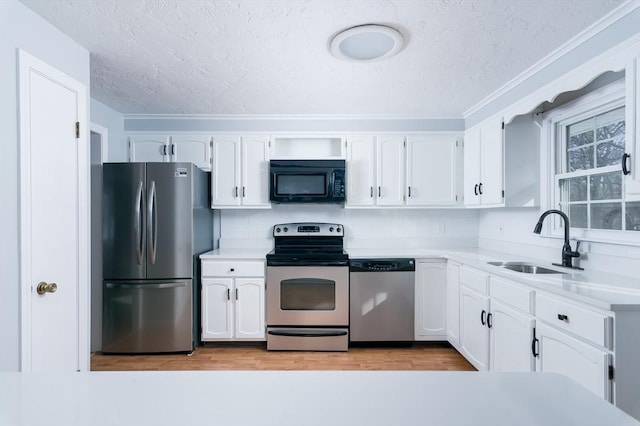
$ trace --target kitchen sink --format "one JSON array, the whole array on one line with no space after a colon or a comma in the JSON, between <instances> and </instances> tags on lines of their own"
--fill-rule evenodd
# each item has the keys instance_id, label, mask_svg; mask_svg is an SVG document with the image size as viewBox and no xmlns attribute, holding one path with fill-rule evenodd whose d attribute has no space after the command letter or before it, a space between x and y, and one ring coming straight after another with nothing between
<instances>
[{"instance_id":1,"label":"kitchen sink","mask_svg":"<svg viewBox=\"0 0 640 426\"><path fill-rule=\"evenodd\" d=\"M564 272L550 269L533 264L525 262L507 262L493 261L491 262L487 262L488 264L500 267L506 269L522 273L533 274L567 274Z\"/></svg>"}]
</instances>

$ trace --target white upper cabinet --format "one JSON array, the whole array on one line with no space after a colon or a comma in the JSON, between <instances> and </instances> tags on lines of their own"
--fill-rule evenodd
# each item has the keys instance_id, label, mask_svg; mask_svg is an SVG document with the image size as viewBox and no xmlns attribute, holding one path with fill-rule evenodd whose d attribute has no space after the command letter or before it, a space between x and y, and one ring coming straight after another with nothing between
<instances>
[{"instance_id":1,"label":"white upper cabinet","mask_svg":"<svg viewBox=\"0 0 640 426\"><path fill-rule=\"evenodd\" d=\"M346 137L347 155L347 195L346 205L350 207L373 206L404 206L405 146L404 148L405 137L396 135L389 135L384 137L364 136L350 136Z\"/></svg>"},{"instance_id":2,"label":"white upper cabinet","mask_svg":"<svg viewBox=\"0 0 640 426\"><path fill-rule=\"evenodd\" d=\"M185 135L133 135L128 138L129 146L129 162L190 162L205 170L211 170L211 136L201 135L183 134Z\"/></svg>"},{"instance_id":3,"label":"white upper cabinet","mask_svg":"<svg viewBox=\"0 0 640 426\"><path fill-rule=\"evenodd\" d=\"M204 135L176 135L170 137L169 153L170 157L170 161L177 162L192 162L198 167L204 170L211 170L211 149L212 137Z\"/></svg>"},{"instance_id":4,"label":"white upper cabinet","mask_svg":"<svg viewBox=\"0 0 640 426\"><path fill-rule=\"evenodd\" d=\"M347 152L346 168L347 176L347 197L346 202L347 206L372 206L376 204L377 196L376 173L377 175L375 136L349 136L346 138Z\"/></svg>"},{"instance_id":5,"label":"white upper cabinet","mask_svg":"<svg viewBox=\"0 0 640 426\"><path fill-rule=\"evenodd\" d=\"M378 138L377 145L377 189L375 189L378 197L377 204L383 206L400 206L404 204L405 151L405 137L397 135L387 135Z\"/></svg>"},{"instance_id":6,"label":"white upper cabinet","mask_svg":"<svg viewBox=\"0 0 640 426\"><path fill-rule=\"evenodd\" d=\"M128 137L129 151L129 162L165 162L169 161L169 137L164 135L137 135Z\"/></svg>"},{"instance_id":7,"label":"white upper cabinet","mask_svg":"<svg viewBox=\"0 0 640 426\"><path fill-rule=\"evenodd\" d=\"M212 206L217 208L232 207L239 207L266 208L270 207L269 196L269 136L229 136L221 135L213 138Z\"/></svg>"},{"instance_id":8,"label":"white upper cabinet","mask_svg":"<svg viewBox=\"0 0 640 426\"><path fill-rule=\"evenodd\" d=\"M455 205L457 201L457 156L458 140L455 136L447 135L425 135L407 137L407 205L415 206L444 205Z\"/></svg>"},{"instance_id":9,"label":"white upper cabinet","mask_svg":"<svg viewBox=\"0 0 640 426\"><path fill-rule=\"evenodd\" d=\"M625 81L626 91L626 144L625 155L623 161L623 173L626 173L625 178L625 183L627 199L635 201L640 200L640 44L637 44L628 54L626 65Z\"/></svg>"},{"instance_id":10,"label":"white upper cabinet","mask_svg":"<svg viewBox=\"0 0 640 426\"><path fill-rule=\"evenodd\" d=\"M503 127L501 119L491 119L465 132L464 179L464 206L500 206L504 204L503 192L504 188Z\"/></svg>"},{"instance_id":11,"label":"white upper cabinet","mask_svg":"<svg viewBox=\"0 0 640 426\"><path fill-rule=\"evenodd\" d=\"M406 136L398 135L354 135L346 137L347 196L346 207L400 207L404 206L419 207L451 206L457 204L458 166L458 137L454 135L432 134Z\"/></svg>"}]
</instances>

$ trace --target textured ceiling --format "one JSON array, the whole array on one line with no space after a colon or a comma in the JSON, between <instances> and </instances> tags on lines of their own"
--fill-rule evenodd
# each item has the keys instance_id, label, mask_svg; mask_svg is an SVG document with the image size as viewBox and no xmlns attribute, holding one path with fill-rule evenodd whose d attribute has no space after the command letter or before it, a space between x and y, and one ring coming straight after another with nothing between
<instances>
[{"instance_id":1,"label":"textured ceiling","mask_svg":"<svg viewBox=\"0 0 640 426\"><path fill-rule=\"evenodd\" d=\"M480 0L382 1L367 0L313 1L290 0L270 1L158 1L138 0L116 1L22 0L25 4L91 52L91 96L122 113L161 114L310 114L421 117L456 117L618 6L624 0ZM331 38L342 29L368 23L380 23L396 27L409 43L397 56L387 60L366 64L341 61L331 56L328 47Z\"/></svg>"}]
</instances>

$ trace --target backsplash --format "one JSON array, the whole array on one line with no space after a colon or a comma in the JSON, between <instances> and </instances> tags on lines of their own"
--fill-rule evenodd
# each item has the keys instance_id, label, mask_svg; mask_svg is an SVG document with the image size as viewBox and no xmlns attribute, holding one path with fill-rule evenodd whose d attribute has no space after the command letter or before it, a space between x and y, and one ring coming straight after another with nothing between
<instances>
[{"instance_id":1,"label":"backsplash","mask_svg":"<svg viewBox=\"0 0 640 426\"><path fill-rule=\"evenodd\" d=\"M310 205L275 205L271 210L221 210L221 247L239 247L272 245L272 226L278 223L297 222L325 222L342 224L345 229L345 247L350 248L381 248L397 247L450 248L476 247L478 239L478 211L472 210L381 209L346 209L340 206Z\"/></svg>"}]
</instances>

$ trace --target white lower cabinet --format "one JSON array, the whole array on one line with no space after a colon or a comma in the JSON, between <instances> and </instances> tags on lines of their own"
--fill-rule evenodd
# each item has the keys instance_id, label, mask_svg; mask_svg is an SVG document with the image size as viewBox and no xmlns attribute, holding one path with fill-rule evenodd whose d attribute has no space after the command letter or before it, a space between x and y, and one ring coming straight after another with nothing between
<instances>
[{"instance_id":1,"label":"white lower cabinet","mask_svg":"<svg viewBox=\"0 0 640 426\"><path fill-rule=\"evenodd\" d=\"M478 371L489 371L489 345L490 341L489 330L487 326L487 316L489 312L489 297L488 297L466 287L463 282L460 288L460 349L463 355Z\"/></svg>"},{"instance_id":2,"label":"white lower cabinet","mask_svg":"<svg viewBox=\"0 0 640 426\"><path fill-rule=\"evenodd\" d=\"M459 349L460 321L460 311L459 307L460 301L460 265L456 263L448 261L446 269L446 319L447 339L449 343L457 349Z\"/></svg>"},{"instance_id":3,"label":"white lower cabinet","mask_svg":"<svg viewBox=\"0 0 640 426\"><path fill-rule=\"evenodd\" d=\"M534 321L533 317L522 313L504 304L492 299L491 304L491 311L488 315L488 325L490 329L490 370L496 372L529 372L534 371L534 359L532 347Z\"/></svg>"},{"instance_id":4,"label":"white lower cabinet","mask_svg":"<svg viewBox=\"0 0 640 426\"><path fill-rule=\"evenodd\" d=\"M446 268L446 262L442 260L422 261L418 260L416 264L415 299L416 303L415 316L415 340L446 340L447 333L446 326L446 315L445 311L446 303L446 287L447 283Z\"/></svg>"},{"instance_id":5,"label":"white lower cabinet","mask_svg":"<svg viewBox=\"0 0 640 426\"><path fill-rule=\"evenodd\" d=\"M609 378L609 367L611 363L611 355L606 351L579 340L559 330L538 322L536 329L536 342L537 350L536 371L560 373L569 377L606 400L611 400L611 384Z\"/></svg>"},{"instance_id":6,"label":"white lower cabinet","mask_svg":"<svg viewBox=\"0 0 640 426\"><path fill-rule=\"evenodd\" d=\"M231 340L265 340L265 280L264 275L258 277L237 277L248 273L259 271L264 274L264 262L203 261L203 267L201 309L202 332L201 337L202 341ZM206 276L211 272L226 276Z\"/></svg>"}]
</instances>

